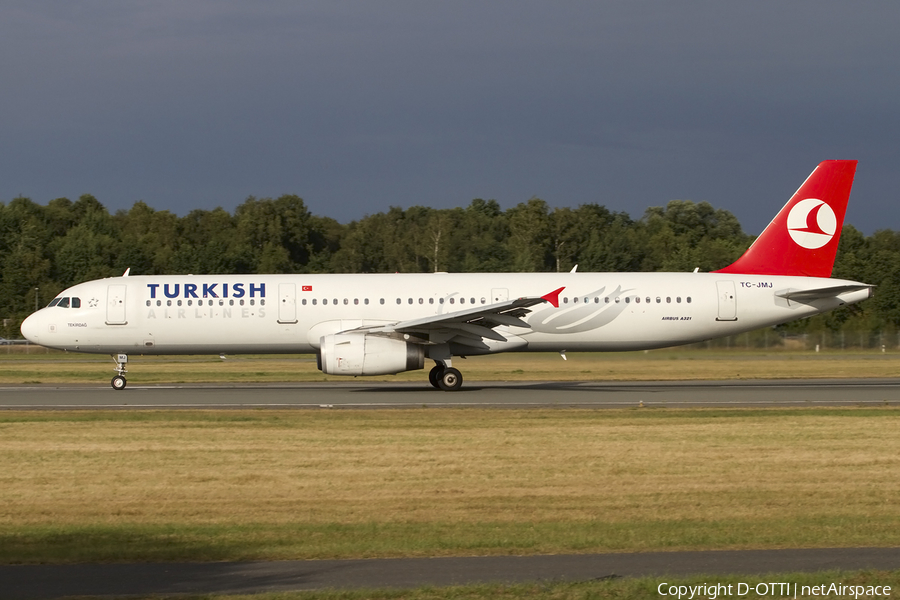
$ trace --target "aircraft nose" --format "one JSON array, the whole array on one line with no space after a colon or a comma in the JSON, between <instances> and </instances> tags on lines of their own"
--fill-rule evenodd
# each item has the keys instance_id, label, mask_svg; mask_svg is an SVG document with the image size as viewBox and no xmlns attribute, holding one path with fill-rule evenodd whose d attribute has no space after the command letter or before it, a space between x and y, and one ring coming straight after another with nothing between
<instances>
[{"instance_id":1,"label":"aircraft nose","mask_svg":"<svg viewBox=\"0 0 900 600\"><path fill-rule=\"evenodd\" d=\"M39 313L36 312L27 317L21 324L20 330L24 338L33 343L39 343L40 334Z\"/></svg>"}]
</instances>

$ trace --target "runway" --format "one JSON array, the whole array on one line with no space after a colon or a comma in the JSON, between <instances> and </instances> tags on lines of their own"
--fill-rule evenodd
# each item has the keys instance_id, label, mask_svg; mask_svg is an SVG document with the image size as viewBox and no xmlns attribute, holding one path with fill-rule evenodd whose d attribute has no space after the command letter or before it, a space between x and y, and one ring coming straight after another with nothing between
<instances>
[{"instance_id":1,"label":"runway","mask_svg":"<svg viewBox=\"0 0 900 600\"><path fill-rule=\"evenodd\" d=\"M236 594L318 589L399 588L541 581L583 581L621 577L656 576L661 584L669 577L689 577L693 575L762 575L768 573L813 572L829 570L896 569L900 564L900 548L830 548L826 549L728 551L712 552L663 552L619 554L340 560L212 563L0 566L0 582L5 600L49 600L66 596L82 596L221 593Z\"/></svg>"},{"instance_id":2,"label":"runway","mask_svg":"<svg viewBox=\"0 0 900 600\"><path fill-rule=\"evenodd\" d=\"M132 383L123 391L112 390L108 385L85 386L17 385L0 387L0 409L119 409L304 408L312 409L327 408L367 409L417 407L458 407L557 408L696 407L888 406L900 404L900 379L881 379L699 381L677 382L469 382L458 392L442 392L422 383L369 382L361 379L346 383L144 385Z\"/></svg>"}]
</instances>

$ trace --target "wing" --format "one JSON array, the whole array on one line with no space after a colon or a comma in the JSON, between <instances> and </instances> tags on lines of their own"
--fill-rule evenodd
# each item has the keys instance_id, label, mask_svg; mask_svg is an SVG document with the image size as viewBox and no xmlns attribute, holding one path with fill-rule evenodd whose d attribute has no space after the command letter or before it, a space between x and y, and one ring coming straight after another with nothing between
<instances>
[{"instance_id":1,"label":"wing","mask_svg":"<svg viewBox=\"0 0 900 600\"><path fill-rule=\"evenodd\" d=\"M530 325L522 319L534 305L549 302L558 308L558 294L565 288L560 288L541 297L525 297L493 304L384 325L364 327L352 330L385 335L405 334L412 336L425 344L438 344L451 342L478 348L485 348L483 339L488 339L503 342L508 340L493 328L503 325L530 329Z\"/></svg>"}]
</instances>

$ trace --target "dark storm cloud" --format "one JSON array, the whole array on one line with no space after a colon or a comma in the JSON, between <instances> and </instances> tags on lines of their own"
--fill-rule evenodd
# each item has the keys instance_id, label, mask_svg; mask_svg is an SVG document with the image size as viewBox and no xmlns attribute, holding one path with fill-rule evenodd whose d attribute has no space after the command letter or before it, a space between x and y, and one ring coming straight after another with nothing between
<instances>
[{"instance_id":1,"label":"dark storm cloud","mask_svg":"<svg viewBox=\"0 0 900 600\"><path fill-rule=\"evenodd\" d=\"M880 227L900 228L894 188L897 153L900 49L894 31L900 12L896 5L829 2L689 3L149 2L132 5L104 2L5 5L0 10L1 145L0 200L21 194L43 203L55 197L93 193L111 209L126 208L138 199L183 214L192 208L234 207L248 195L300 194L316 213L347 220L396 205L464 206L474 197L497 198L505 207L538 195L554 206L596 202L639 216L646 207L677 199L706 200L737 213L747 231L758 232L821 159L854 157L861 160L848 220L868 232Z\"/></svg>"}]
</instances>

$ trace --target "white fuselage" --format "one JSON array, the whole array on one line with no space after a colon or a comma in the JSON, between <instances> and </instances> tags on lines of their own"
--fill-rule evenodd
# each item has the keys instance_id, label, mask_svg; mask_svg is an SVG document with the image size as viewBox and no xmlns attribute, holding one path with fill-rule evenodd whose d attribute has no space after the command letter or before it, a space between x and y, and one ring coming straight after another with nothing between
<instances>
[{"instance_id":1,"label":"white fuselage","mask_svg":"<svg viewBox=\"0 0 900 600\"><path fill-rule=\"evenodd\" d=\"M538 297L561 287L558 309L547 302L534 306L524 319L531 328L504 325L497 329L508 341L489 341L490 350L472 351L467 354L510 351L620 351L665 347L725 336L809 316L868 298L870 289L858 289L830 297L799 302L778 296L791 292L859 283L808 277L688 273L434 274L130 276L91 281L68 288L59 297L78 298L79 308L53 306L39 310L26 320L21 331L34 343L70 351L113 354L316 353L322 336L366 326L388 324L463 310L522 297Z\"/></svg>"}]
</instances>

